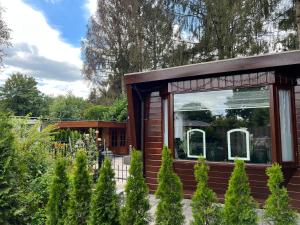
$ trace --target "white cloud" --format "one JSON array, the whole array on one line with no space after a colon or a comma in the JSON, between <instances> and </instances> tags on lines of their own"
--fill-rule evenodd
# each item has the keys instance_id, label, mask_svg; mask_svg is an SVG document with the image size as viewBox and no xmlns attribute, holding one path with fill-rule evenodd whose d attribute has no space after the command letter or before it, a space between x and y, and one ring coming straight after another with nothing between
<instances>
[{"instance_id":1,"label":"white cloud","mask_svg":"<svg viewBox=\"0 0 300 225\"><path fill-rule=\"evenodd\" d=\"M13 47L8 52L8 56L4 59L5 69L1 74L1 76L6 76L13 71L18 71L25 72L43 80L45 82L49 81L49 85L41 89L44 93L53 93L55 96L55 90L61 94L69 90L69 87L64 87L63 84L67 85L71 82L76 84L81 83L81 87L85 87L85 94L83 90L77 91L73 85L73 94L80 96L86 96L88 92L88 88L82 78L80 70L82 65L82 61L80 57L80 47L75 47L63 40L59 31L50 26L42 12L35 9L21 0L6 0L1 2L4 9L3 18L6 22L8 26L12 31L11 35ZM56 86L53 85L54 81L61 84ZM53 3L57 0L50 0L49 2ZM48 87L51 91L47 90Z\"/></svg>"},{"instance_id":2,"label":"white cloud","mask_svg":"<svg viewBox=\"0 0 300 225\"><path fill-rule=\"evenodd\" d=\"M86 0L85 7L87 9L88 13L88 17L92 16L96 12L97 6L97 0Z\"/></svg>"}]
</instances>

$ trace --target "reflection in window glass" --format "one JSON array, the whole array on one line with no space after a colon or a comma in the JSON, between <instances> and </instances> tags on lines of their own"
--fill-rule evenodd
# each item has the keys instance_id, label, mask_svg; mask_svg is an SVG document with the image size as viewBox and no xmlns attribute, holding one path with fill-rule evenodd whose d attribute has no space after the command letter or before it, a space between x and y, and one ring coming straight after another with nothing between
<instances>
[{"instance_id":1,"label":"reflection in window glass","mask_svg":"<svg viewBox=\"0 0 300 225\"><path fill-rule=\"evenodd\" d=\"M227 135L228 131L235 129L246 129L249 133L248 143L250 159L249 161L253 163L271 163L271 142L269 110L269 91L268 87L258 87L256 88L239 88L228 90L174 94L174 135L175 157L179 159L193 159L188 156L187 139L188 131L192 129L199 129L205 131L206 153L206 159L212 161L227 161L231 160L228 154L228 139ZM231 152L233 157L247 158L247 143L245 134L237 133L231 134ZM203 154L203 137L199 133L199 137L192 140L193 146L200 146L198 151L194 150L196 154Z\"/></svg>"}]
</instances>

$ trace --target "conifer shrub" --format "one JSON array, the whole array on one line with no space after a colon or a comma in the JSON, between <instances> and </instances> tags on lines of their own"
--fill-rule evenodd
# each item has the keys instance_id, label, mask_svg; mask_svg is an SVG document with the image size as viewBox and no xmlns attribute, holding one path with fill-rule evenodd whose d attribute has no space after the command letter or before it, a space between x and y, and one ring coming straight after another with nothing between
<instances>
[{"instance_id":1,"label":"conifer shrub","mask_svg":"<svg viewBox=\"0 0 300 225\"><path fill-rule=\"evenodd\" d=\"M87 225L88 221L91 193L91 179L89 174L87 162L87 158L86 154L84 150L79 150L76 154L75 169L73 177L72 188L69 207L68 212L68 216L66 220L66 224L71 225Z\"/></svg>"},{"instance_id":2,"label":"conifer shrub","mask_svg":"<svg viewBox=\"0 0 300 225\"><path fill-rule=\"evenodd\" d=\"M270 192L269 196L265 203L264 208L265 209L264 218L269 224L278 225L296 225L297 223L296 219L297 217L296 211L292 210L289 204L289 198L287 190L285 187L281 186L284 180L283 174L281 170L281 165L275 164L268 168L266 172L269 178L268 181L268 185Z\"/></svg>"},{"instance_id":3,"label":"conifer shrub","mask_svg":"<svg viewBox=\"0 0 300 225\"><path fill-rule=\"evenodd\" d=\"M244 161L240 160L236 160L234 169L230 178L228 188L225 195L225 203L223 213L223 221L225 225L253 225L257 224L258 218L256 211L257 205L256 203L250 194L250 188L247 175L245 169L245 165Z\"/></svg>"},{"instance_id":4,"label":"conifer shrub","mask_svg":"<svg viewBox=\"0 0 300 225\"><path fill-rule=\"evenodd\" d=\"M96 185L96 189L93 194L92 198L90 214L90 225L99 225L97 224L106 225L120 225L119 218L120 211L119 208L119 199L116 193L116 184L114 178L114 172L112 168L110 158L106 157L102 166L100 170L100 174Z\"/></svg>"},{"instance_id":5,"label":"conifer shrub","mask_svg":"<svg viewBox=\"0 0 300 225\"><path fill-rule=\"evenodd\" d=\"M197 188L193 196L191 204L193 215L193 220L190 225L219 225L221 222L221 209L218 204L217 197L213 190L209 188L207 184L208 180L208 172L209 168L205 162L204 158L200 157L195 167L195 176L197 183Z\"/></svg>"},{"instance_id":6,"label":"conifer shrub","mask_svg":"<svg viewBox=\"0 0 300 225\"><path fill-rule=\"evenodd\" d=\"M184 222L183 207L182 203L183 195L183 189L182 184L179 177L175 173L173 170L173 161L168 148L164 145L162 152L162 162L161 167L158 174L158 187L155 194L157 199L159 199L159 202L157 206L156 213L156 225L182 225Z\"/></svg>"},{"instance_id":7,"label":"conifer shrub","mask_svg":"<svg viewBox=\"0 0 300 225\"><path fill-rule=\"evenodd\" d=\"M16 209L14 206L15 198L15 194L13 188L16 183L14 172L14 156L15 152L14 139L12 131L12 127L10 123L7 115L0 113L0 224L6 225L13 224L14 213Z\"/></svg>"},{"instance_id":8,"label":"conifer shrub","mask_svg":"<svg viewBox=\"0 0 300 225\"><path fill-rule=\"evenodd\" d=\"M64 158L58 158L55 163L55 169L52 182L50 186L49 201L48 199L47 210L47 220L46 224L49 225L60 225L64 224L65 218L67 214L68 203L69 199L69 195L68 190L69 186L69 182L66 170L67 170L67 164Z\"/></svg>"},{"instance_id":9,"label":"conifer shrub","mask_svg":"<svg viewBox=\"0 0 300 225\"><path fill-rule=\"evenodd\" d=\"M125 189L125 204L121 211L121 217L120 217L122 225L145 225L149 223L149 214L148 210L150 209L149 198L149 191L144 179L143 175L142 158L141 152L134 149L131 153L131 158L129 172L129 177L128 177Z\"/></svg>"}]
</instances>

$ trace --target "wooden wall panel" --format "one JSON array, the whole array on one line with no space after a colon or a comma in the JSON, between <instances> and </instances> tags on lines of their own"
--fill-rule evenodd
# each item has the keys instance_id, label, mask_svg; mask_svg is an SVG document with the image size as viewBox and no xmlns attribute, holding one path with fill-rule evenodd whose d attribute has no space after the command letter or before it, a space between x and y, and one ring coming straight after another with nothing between
<instances>
[{"instance_id":1,"label":"wooden wall panel","mask_svg":"<svg viewBox=\"0 0 300 225\"><path fill-rule=\"evenodd\" d=\"M168 88L168 92L188 92L200 90L219 89L233 87L242 87L273 84L278 80L282 81L282 78L277 76L273 70L269 72L263 72L246 74L236 75L231 75L216 77L196 79L196 80L181 81L177 81L171 82ZM284 82L288 82L285 79Z\"/></svg>"},{"instance_id":2,"label":"wooden wall panel","mask_svg":"<svg viewBox=\"0 0 300 225\"><path fill-rule=\"evenodd\" d=\"M300 79L298 79L297 82L297 86L295 86L295 99L296 115L297 135L298 141L297 139L298 147L298 161L300 166Z\"/></svg>"},{"instance_id":3,"label":"wooden wall panel","mask_svg":"<svg viewBox=\"0 0 300 225\"><path fill-rule=\"evenodd\" d=\"M151 192L155 191L157 184L157 174L159 170L161 163L161 154L163 145L162 122L162 100L160 96L159 92L153 92L145 95L144 106L144 124L145 128L144 137L144 157L145 175L146 181L149 187ZM184 85L189 85L188 83Z\"/></svg>"}]
</instances>

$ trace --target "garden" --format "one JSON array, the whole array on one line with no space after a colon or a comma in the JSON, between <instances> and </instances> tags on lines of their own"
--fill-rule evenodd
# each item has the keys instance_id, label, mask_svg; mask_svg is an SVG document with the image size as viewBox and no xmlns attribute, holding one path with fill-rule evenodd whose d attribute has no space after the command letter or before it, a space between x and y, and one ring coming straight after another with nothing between
<instances>
[{"instance_id":1,"label":"garden","mask_svg":"<svg viewBox=\"0 0 300 225\"><path fill-rule=\"evenodd\" d=\"M181 225L188 221L193 225L199 224L208 225L216 224L233 225L256 224L297 225L297 213L289 205L288 191L282 186L283 176L280 165L275 164L267 169L266 173L269 178L268 183L270 194L263 207L263 215L259 217L257 213L259 206L252 197L244 162L240 160L235 160L235 166L230 178L223 205L219 203L216 193L208 186L208 175L209 167L201 156L195 166L194 170L197 187L191 200L192 218L185 218L183 210L183 189L181 181L173 170L173 160L168 148L164 147L162 151L162 160L158 178L158 187L154 195L158 202L154 216L150 212L151 204L149 190L143 175L142 153L134 149L131 154L129 174L125 187L125 193L123 197L117 193L116 181L110 158L106 157L95 180L94 178L97 149L92 142L86 145L78 146L72 152L63 150L57 146L57 140L58 134L55 126L51 125L40 131L38 129L40 121L34 125L28 125L27 119L12 118L5 114L0 114L0 169L0 224L9 225L17 224L48 225L66 224L75 225L93 224L118 225L139 225L146 224L169 225ZM83 138L80 134L70 133L72 140Z\"/></svg>"}]
</instances>

